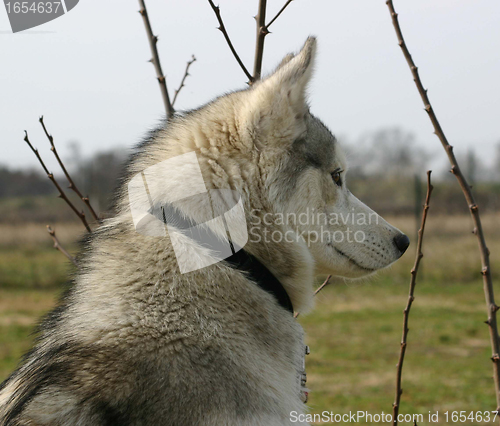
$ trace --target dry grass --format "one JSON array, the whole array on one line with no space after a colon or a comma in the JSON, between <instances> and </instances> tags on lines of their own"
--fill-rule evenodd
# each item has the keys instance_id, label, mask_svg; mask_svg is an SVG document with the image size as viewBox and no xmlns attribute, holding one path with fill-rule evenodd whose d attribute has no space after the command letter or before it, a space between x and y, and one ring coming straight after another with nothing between
<instances>
[{"instance_id":1,"label":"dry grass","mask_svg":"<svg viewBox=\"0 0 500 426\"><path fill-rule=\"evenodd\" d=\"M45 226L39 223L31 223L10 225L4 223L0 223L0 247L25 247L23 248L51 245L52 241ZM85 231L81 223L62 223L52 227L55 229L58 238L64 245L72 245Z\"/></svg>"},{"instance_id":2,"label":"dry grass","mask_svg":"<svg viewBox=\"0 0 500 426\"><path fill-rule=\"evenodd\" d=\"M421 276L428 280L435 280L441 283L466 282L476 279L480 276L481 267L477 239L472 233L473 226L469 216L454 216L432 215L432 205L427 222L424 240L424 261ZM416 224L414 218L402 217L389 217L388 221L408 234L412 242L408 253L389 270L399 278L408 274L414 260L416 239ZM499 215L490 213L482 217L483 226L487 243L491 253L491 261L494 281L500 277L500 236Z\"/></svg>"}]
</instances>

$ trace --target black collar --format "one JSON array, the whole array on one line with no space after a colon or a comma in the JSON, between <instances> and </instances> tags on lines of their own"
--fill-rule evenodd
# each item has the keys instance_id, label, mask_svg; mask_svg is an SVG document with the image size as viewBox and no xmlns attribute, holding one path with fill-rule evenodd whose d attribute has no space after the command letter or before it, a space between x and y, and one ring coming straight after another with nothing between
<instances>
[{"instance_id":1,"label":"black collar","mask_svg":"<svg viewBox=\"0 0 500 426\"><path fill-rule=\"evenodd\" d=\"M221 241L209 228L199 228L196 233L189 234L196 242L216 252L221 248L216 245L221 244L225 247L229 241L233 255L223 260L232 268L245 272L249 278L253 281L261 288L274 296L279 304L281 306L293 314L293 306L290 297L278 279L254 256L248 253L242 248L236 251L231 240ZM188 230L197 224L194 220L186 216L173 204L168 203L156 210L152 205L150 212L165 223L174 226L182 232Z\"/></svg>"},{"instance_id":2,"label":"black collar","mask_svg":"<svg viewBox=\"0 0 500 426\"><path fill-rule=\"evenodd\" d=\"M247 273L248 277L253 281L261 288L274 296L279 304L279 305L293 314L293 306L290 297L279 280L271 273L267 267L263 264L254 256L241 249L223 261L233 268Z\"/></svg>"}]
</instances>

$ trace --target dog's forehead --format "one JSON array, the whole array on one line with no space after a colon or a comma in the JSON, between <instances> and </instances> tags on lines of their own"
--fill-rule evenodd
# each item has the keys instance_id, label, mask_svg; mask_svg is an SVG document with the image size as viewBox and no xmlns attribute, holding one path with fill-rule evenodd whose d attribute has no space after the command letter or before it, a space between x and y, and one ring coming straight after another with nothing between
<instances>
[{"instance_id":1,"label":"dog's forehead","mask_svg":"<svg viewBox=\"0 0 500 426\"><path fill-rule=\"evenodd\" d=\"M343 161L343 155L338 152L339 148L335 138L328 128L318 119L309 114L306 118L306 125L307 131L302 137L295 142L294 147L294 151L301 156L313 167L325 169L329 169L338 163Z\"/></svg>"}]
</instances>

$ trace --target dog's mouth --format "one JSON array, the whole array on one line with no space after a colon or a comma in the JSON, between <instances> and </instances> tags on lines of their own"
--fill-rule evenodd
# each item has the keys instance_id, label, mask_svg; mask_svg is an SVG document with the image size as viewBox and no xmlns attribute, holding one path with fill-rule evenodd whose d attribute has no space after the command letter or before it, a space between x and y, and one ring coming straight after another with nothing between
<instances>
[{"instance_id":1,"label":"dog's mouth","mask_svg":"<svg viewBox=\"0 0 500 426\"><path fill-rule=\"evenodd\" d=\"M370 268L360 265L357 261L353 259L345 253L334 246L330 243L326 244L333 248L336 252L347 259L350 263L358 268L369 272L373 272L377 270L376 268Z\"/></svg>"}]
</instances>

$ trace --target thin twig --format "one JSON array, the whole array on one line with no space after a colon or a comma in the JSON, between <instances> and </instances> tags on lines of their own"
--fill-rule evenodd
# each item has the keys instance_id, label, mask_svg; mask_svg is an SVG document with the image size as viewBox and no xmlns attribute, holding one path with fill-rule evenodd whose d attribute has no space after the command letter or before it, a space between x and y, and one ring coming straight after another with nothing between
<instances>
[{"instance_id":1,"label":"thin twig","mask_svg":"<svg viewBox=\"0 0 500 426\"><path fill-rule=\"evenodd\" d=\"M421 220L421 224L418 234L418 236L415 263L411 271L411 276L408 299L406 307L404 311L403 328L399 359L397 366L396 389L395 401L393 404L393 426L395 426L399 423L397 419L399 411L400 399L403 391L401 387L402 372L404 359L407 346L407 338L409 330L408 326L410 310L413 302L415 298L414 294L419 265L423 256L422 247L426 221L429 207L429 204L433 187L431 183L431 171L427 171L427 192Z\"/></svg>"},{"instance_id":2,"label":"thin twig","mask_svg":"<svg viewBox=\"0 0 500 426\"><path fill-rule=\"evenodd\" d=\"M277 14L266 26L267 30L268 29L282 13L293 0L287 0L287 1Z\"/></svg>"},{"instance_id":3,"label":"thin twig","mask_svg":"<svg viewBox=\"0 0 500 426\"><path fill-rule=\"evenodd\" d=\"M212 0L208 0L214 12L219 23L219 27L217 28L221 31L225 38L228 45L236 60L245 74L249 80L249 84L253 83L254 79L245 66L236 51L233 45L225 28L220 12L220 8L214 4Z\"/></svg>"},{"instance_id":4,"label":"thin twig","mask_svg":"<svg viewBox=\"0 0 500 426\"><path fill-rule=\"evenodd\" d=\"M185 85L184 83L186 79L190 74L189 73L189 69L192 64L196 61L196 57L192 54L192 59L189 61L187 63L184 75L182 79L179 87L175 92L174 97L172 103L172 107L174 106L178 95L181 90Z\"/></svg>"},{"instance_id":5,"label":"thin twig","mask_svg":"<svg viewBox=\"0 0 500 426\"><path fill-rule=\"evenodd\" d=\"M324 282L318 287L314 293L314 297L315 296L325 287L329 284L331 279L332 275L328 275ZM294 318L296 318L299 316L299 312L297 312L294 314Z\"/></svg>"},{"instance_id":6,"label":"thin twig","mask_svg":"<svg viewBox=\"0 0 500 426\"><path fill-rule=\"evenodd\" d=\"M324 282L317 288L314 294L315 297L319 292L323 290L323 288L327 286L330 282L332 275L328 275Z\"/></svg>"},{"instance_id":7,"label":"thin twig","mask_svg":"<svg viewBox=\"0 0 500 426\"><path fill-rule=\"evenodd\" d=\"M474 225L473 233L477 236L482 266L483 285L487 307L488 319L486 323L489 327L493 366L497 406L497 412L500 412L500 339L498 333L496 314L499 307L495 304L491 270L489 258L489 251L486 245L478 208L472 193L471 188L461 171L453 151L453 147L449 143L440 125L429 100L426 89L424 88L419 75L418 70L406 45L399 23L397 14L394 8L392 0L386 0L391 16L393 25L401 48L404 56L410 68L413 78L426 110L434 128L434 132L439 139L448 157L451 167L451 172L455 175L467 202Z\"/></svg>"},{"instance_id":8,"label":"thin twig","mask_svg":"<svg viewBox=\"0 0 500 426\"><path fill-rule=\"evenodd\" d=\"M258 12L255 18L257 27L256 36L256 41L253 76L254 81L261 79L262 64L264 49L264 45L265 37L269 32L265 24L266 12L267 0L259 0L259 5Z\"/></svg>"},{"instance_id":9,"label":"thin twig","mask_svg":"<svg viewBox=\"0 0 500 426\"><path fill-rule=\"evenodd\" d=\"M139 12L143 18L144 23L152 55L152 59L150 60L153 64L155 68L166 112L167 117L171 118L175 112L169 97L166 82L166 78L162 70L157 47L158 37L153 34L146 7L144 0L139 0L140 8Z\"/></svg>"},{"instance_id":10,"label":"thin twig","mask_svg":"<svg viewBox=\"0 0 500 426\"><path fill-rule=\"evenodd\" d=\"M57 189L59 193L59 197L63 199L75 213L79 218L89 233L91 229L85 217L85 213L82 211L78 211L71 201L68 198L58 183L53 174L49 172L40 155L37 149L33 147L28 137L27 131L25 131L25 137L24 139L34 153L38 159L47 176L52 182Z\"/></svg>"},{"instance_id":11,"label":"thin twig","mask_svg":"<svg viewBox=\"0 0 500 426\"><path fill-rule=\"evenodd\" d=\"M100 219L91 205L88 197L84 197L78 188L73 181L61 159L58 154L57 150L53 141L53 136L49 134L46 128L43 120L43 116L39 117L39 121L51 145L51 150L54 154L57 160L69 183L69 188L73 190L85 204L89 210L93 218L99 223Z\"/></svg>"},{"instance_id":12,"label":"thin twig","mask_svg":"<svg viewBox=\"0 0 500 426\"><path fill-rule=\"evenodd\" d=\"M55 230L50 227L52 226L47 225L47 230L52 239L54 243L54 248L58 250L70 260L74 265L78 267L77 263L74 257L65 250L61 245L56 235Z\"/></svg>"}]
</instances>

